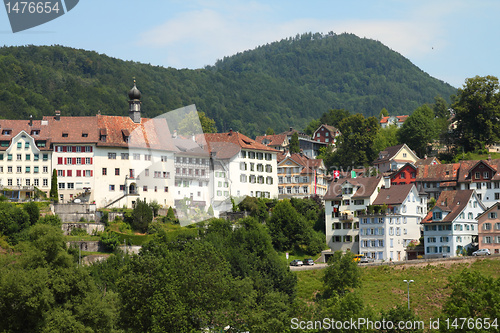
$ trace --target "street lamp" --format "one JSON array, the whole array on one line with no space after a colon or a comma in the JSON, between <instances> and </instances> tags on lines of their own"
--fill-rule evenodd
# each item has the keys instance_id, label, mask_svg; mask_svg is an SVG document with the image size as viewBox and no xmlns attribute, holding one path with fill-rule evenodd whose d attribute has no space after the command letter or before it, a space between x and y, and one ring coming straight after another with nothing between
<instances>
[{"instance_id":1,"label":"street lamp","mask_svg":"<svg viewBox=\"0 0 500 333\"><path fill-rule=\"evenodd\" d=\"M403 280L403 282L407 283L408 289L407 288L408 300L408 310L410 310L410 302L409 287L410 283L414 282L414 280Z\"/></svg>"}]
</instances>

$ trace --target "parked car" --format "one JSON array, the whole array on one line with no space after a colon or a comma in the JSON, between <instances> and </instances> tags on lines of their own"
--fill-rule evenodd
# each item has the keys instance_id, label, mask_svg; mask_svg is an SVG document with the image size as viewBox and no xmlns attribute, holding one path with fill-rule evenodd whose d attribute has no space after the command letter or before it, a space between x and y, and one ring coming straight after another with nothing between
<instances>
[{"instance_id":1,"label":"parked car","mask_svg":"<svg viewBox=\"0 0 500 333\"><path fill-rule=\"evenodd\" d=\"M361 258L365 256L361 254L355 254L353 258L353 261L356 262L360 262Z\"/></svg>"},{"instance_id":2,"label":"parked car","mask_svg":"<svg viewBox=\"0 0 500 333\"><path fill-rule=\"evenodd\" d=\"M472 253L473 256L490 255L491 255L490 250L488 249L480 249Z\"/></svg>"},{"instance_id":3,"label":"parked car","mask_svg":"<svg viewBox=\"0 0 500 333\"><path fill-rule=\"evenodd\" d=\"M359 263L367 263L374 262L374 259L370 257L364 256L362 256L359 261Z\"/></svg>"},{"instance_id":4,"label":"parked car","mask_svg":"<svg viewBox=\"0 0 500 333\"><path fill-rule=\"evenodd\" d=\"M308 259L304 259L303 262L304 265L314 265L314 260L310 258L306 258Z\"/></svg>"},{"instance_id":5,"label":"parked car","mask_svg":"<svg viewBox=\"0 0 500 333\"><path fill-rule=\"evenodd\" d=\"M300 260L297 259L293 260L290 262L290 266L302 266L303 264L304 263Z\"/></svg>"}]
</instances>

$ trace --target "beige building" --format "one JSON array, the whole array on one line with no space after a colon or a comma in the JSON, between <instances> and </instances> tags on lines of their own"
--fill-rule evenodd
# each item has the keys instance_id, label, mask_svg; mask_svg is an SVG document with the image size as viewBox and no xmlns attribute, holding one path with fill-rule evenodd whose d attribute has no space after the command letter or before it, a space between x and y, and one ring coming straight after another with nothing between
<instances>
[{"instance_id":1,"label":"beige building","mask_svg":"<svg viewBox=\"0 0 500 333\"><path fill-rule=\"evenodd\" d=\"M292 197L301 198L316 195L323 197L327 191L327 181L326 168L322 159L312 159L303 154L292 154L286 153L278 155L278 186L279 198L288 198Z\"/></svg>"}]
</instances>

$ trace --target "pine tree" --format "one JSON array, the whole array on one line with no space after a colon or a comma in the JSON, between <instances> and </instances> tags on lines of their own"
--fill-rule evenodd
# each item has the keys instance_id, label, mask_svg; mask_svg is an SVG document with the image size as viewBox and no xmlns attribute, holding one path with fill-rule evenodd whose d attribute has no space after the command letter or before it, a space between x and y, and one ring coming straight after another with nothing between
<instances>
[{"instance_id":1,"label":"pine tree","mask_svg":"<svg viewBox=\"0 0 500 333\"><path fill-rule=\"evenodd\" d=\"M51 200L55 201L53 202L58 202L59 195L58 194L58 186L57 175L57 171L55 168L53 171L51 182L51 188L49 193Z\"/></svg>"}]
</instances>

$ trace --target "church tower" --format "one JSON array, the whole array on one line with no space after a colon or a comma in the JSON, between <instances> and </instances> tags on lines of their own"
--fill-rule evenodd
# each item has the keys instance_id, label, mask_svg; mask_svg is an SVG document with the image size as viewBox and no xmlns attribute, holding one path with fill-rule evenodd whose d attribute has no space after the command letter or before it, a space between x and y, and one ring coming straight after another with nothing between
<instances>
[{"instance_id":1,"label":"church tower","mask_svg":"<svg viewBox=\"0 0 500 333\"><path fill-rule=\"evenodd\" d=\"M135 79L134 80L134 85L130 91L128 93L129 99L128 104L129 102L129 116L135 124L136 123L141 123L141 100L140 102L141 95L140 91L137 89Z\"/></svg>"}]
</instances>

